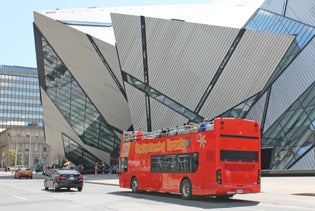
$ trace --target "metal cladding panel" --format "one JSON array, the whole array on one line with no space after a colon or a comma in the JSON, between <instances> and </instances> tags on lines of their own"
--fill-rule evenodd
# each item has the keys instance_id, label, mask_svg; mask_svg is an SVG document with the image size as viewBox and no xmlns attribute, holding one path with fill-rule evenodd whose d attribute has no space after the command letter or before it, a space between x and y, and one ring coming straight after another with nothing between
<instances>
[{"instance_id":1,"label":"metal cladding panel","mask_svg":"<svg viewBox=\"0 0 315 211\"><path fill-rule=\"evenodd\" d=\"M291 1L293 0L289 1L288 0L286 12L285 16L290 18L295 19L306 24L308 24L312 26L315 26L315 1L313 0L303 0L302 2L300 1Z\"/></svg>"},{"instance_id":2,"label":"metal cladding panel","mask_svg":"<svg viewBox=\"0 0 315 211\"><path fill-rule=\"evenodd\" d=\"M232 108L236 105L254 95L263 89L270 77L294 39L294 36L282 35L253 31L246 31L241 40L214 87L200 113L202 115L207 115L210 113L211 118L216 116Z\"/></svg>"},{"instance_id":3,"label":"metal cladding panel","mask_svg":"<svg viewBox=\"0 0 315 211\"><path fill-rule=\"evenodd\" d=\"M247 119L256 120L260 122L261 123L263 118L263 114L265 106L266 96L267 95L266 93L253 105L248 113L245 118Z\"/></svg>"},{"instance_id":4,"label":"metal cladding panel","mask_svg":"<svg viewBox=\"0 0 315 211\"><path fill-rule=\"evenodd\" d=\"M313 0L294 1L292 0L267 0L262 4L261 8L278 14L283 15L289 18L291 18L312 26L315 26L315 1Z\"/></svg>"},{"instance_id":5,"label":"metal cladding panel","mask_svg":"<svg viewBox=\"0 0 315 211\"><path fill-rule=\"evenodd\" d=\"M141 25L139 16L124 15L111 13L111 15L117 46L121 68L121 69L139 79L143 81L143 63L142 44Z\"/></svg>"},{"instance_id":6,"label":"metal cladding panel","mask_svg":"<svg viewBox=\"0 0 315 211\"><path fill-rule=\"evenodd\" d=\"M279 14L283 14L285 6L285 2L288 0L265 0L261 7L260 8L273 12Z\"/></svg>"},{"instance_id":7,"label":"metal cladding panel","mask_svg":"<svg viewBox=\"0 0 315 211\"><path fill-rule=\"evenodd\" d=\"M99 56L89 40L85 34L75 29L39 14L34 13L35 23L43 35L61 60L66 66L81 87L105 119L112 125L120 129L128 127L131 125L131 117L130 119L128 104L118 87L107 70ZM104 42L97 42L98 46L102 51L104 57L108 59L110 65L114 65L112 69L119 70L117 59L115 56L116 51L115 47Z\"/></svg>"},{"instance_id":8,"label":"metal cladding panel","mask_svg":"<svg viewBox=\"0 0 315 211\"><path fill-rule=\"evenodd\" d=\"M187 123L188 120L181 115L175 112L164 105L151 98L150 100L151 107L152 131L157 131L163 128L173 128L176 126L180 126L184 124L182 123Z\"/></svg>"},{"instance_id":9,"label":"metal cladding panel","mask_svg":"<svg viewBox=\"0 0 315 211\"><path fill-rule=\"evenodd\" d=\"M285 71L277 80L272 86L272 91L270 97L265 127L267 128L270 127L273 122L278 119L283 112L288 109L291 104L315 81L315 70L314 72L315 62L314 58L315 56L315 39L313 39L294 60Z\"/></svg>"},{"instance_id":10,"label":"metal cladding panel","mask_svg":"<svg viewBox=\"0 0 315 211\"><path fill-rule=\"evenodd\" d=\"M296 163L289 169L292 170L314 170L315 168L315 163L314 161L315 157L314 153L315 149L313 148Z\"/></svg>"},{"instance_id":11,"label":"metal cladding panel","mask_svg":"<svg viewBox=\"0 0 315 211\"><path fill-rule=\"evenodd\" d=\"M113 45L115 44L115 41L112 27L109 26L111 21L110 16L110 10L114 8L78 8L74 9L61 9L42 11L35 11L57 21L58 20L63 22L67 22L71 23L68 26L76 29L82 32L90 35L104 41ZM97 23L101 24L102 23L110 23L106 26L97 25ZM76 24L72 23L76 21ZM97 26L93 26L94 23Z\"/></svg>"},{"instance_id":12,"label":"metal cladding panel","mask_svg":"<svg viewBox=\"0 0 315 211\"><path fill-rule=\"evenodd\" d=\"M137 128L142 128L143 131L147 131L147 125L145 101L145 94L137 89L133 87L128 84L125 84L126 91L128 98L129 106L131 114L130 113L134 129L135 130L139 129ZM124 128L127 129L129 128Z\"/></svg>"},{"instance_id":13,"label":"metal cladding panel","mask_svg":"<svg viewBox=\"0 0 315 211\"><path fill-rule=\"evenodd\" d=\"M122 86L123 84L123 82L119 64L117 53L116 49L113 49L111 45L108 45L102 41L98 39L93 39L97 46L101 52L106 61L110 67L111 71L114 73L115 77L119 82ZM104 71L108 71L105 67Z\"/></svg>"},{"instance_id":14,"label":"metal cladding panel","mask_svg":"<svg viewBox=\"0 0 315 211\"><path fill-rule=\"evenodd\" d=\"M146 18L146 31L148 59L148 69L150 85L164 94L190 109L194 110L199 101L229 49L239 30L233 28L221 27L191 23L175 20L164 20L160 19Z\"/></svg>"}]
</instances>

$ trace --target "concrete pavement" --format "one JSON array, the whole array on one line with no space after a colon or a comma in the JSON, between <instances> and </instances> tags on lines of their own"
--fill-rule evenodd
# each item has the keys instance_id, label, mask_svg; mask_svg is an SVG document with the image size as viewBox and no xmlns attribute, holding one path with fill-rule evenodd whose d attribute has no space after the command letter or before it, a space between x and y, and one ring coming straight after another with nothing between
<instances>
[{"instance_id":1,"label":"concrete pavement","mask_svg":"<svg viewBox=\"0 0 315 211\"><path fill-rule=\"evenodd\" d=\"M87 174L89 175L84 175L84 181L88 183L100 184L107 185L114 185L118 186L119 184L118 178L118 174Z\"/></svg>"},{"instance_id":2,"label":"concrete pavement","mask_svg":"<svg viewBox=\"0 0 315 211\"><path fill-rule=\"evenodd\" d=\"M265 177L267 176L261 178L261 193L268 194L268 193L272 194L287 195L293 195L308 196L315 197L315 176L299 176L283 177L285 176L279 177ZM100 174L96 175L85 175L85 182L97 184L110 185L119 185L118 176L117 174Z\"/></svg>"},{"instance_id":3,"label":"concrete pavement","mask_svg":"<svg viewBox=\"0 0 315 211\"><path fill-rule=\"evenodd\" d=\"M279 177L268 177L264 176L266 177L262 177L261 193L265 193L284 195L301 195L306 196L315 197L315 176L295 176L287 177L283 176ZM95 175L93 174L84 175L84 181L87 183L99 184L104 185L112 185L119 186L118 175L116 174L99 174ZM0 171L0 176L14 177L10 172L6 172ZM40 173L35 173L33 178L44 178L44 176Z\"/></svg>"}]
</instances>

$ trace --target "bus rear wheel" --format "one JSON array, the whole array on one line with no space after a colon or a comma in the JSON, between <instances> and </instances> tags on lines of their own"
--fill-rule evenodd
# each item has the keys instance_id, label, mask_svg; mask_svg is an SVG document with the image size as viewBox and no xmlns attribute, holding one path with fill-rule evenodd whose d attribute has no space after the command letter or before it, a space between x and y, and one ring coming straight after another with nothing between
<instances>
[{"instance_id":1,"label":"bus rear wheel","mask_svg":"<svg viewBox=\"0 0 315 211\"><path fill-rule=\"evenodd\" d=\"M189 179L184 179L181 183L180 189L181 195L183 199L188 200L192 198L192 187L191 183Z\"/></svg>"},{"instance_id":2,"label":"bus rear wheel","mask_svg":"<svg viewBox=\"0 0 315 211\"><path fill-rule=\"evenodd\" d=\"M138 182L136 177L133 177L131 181L131 186L132 192L137 193L138 193Z\"/></svg>"}]
</instances>

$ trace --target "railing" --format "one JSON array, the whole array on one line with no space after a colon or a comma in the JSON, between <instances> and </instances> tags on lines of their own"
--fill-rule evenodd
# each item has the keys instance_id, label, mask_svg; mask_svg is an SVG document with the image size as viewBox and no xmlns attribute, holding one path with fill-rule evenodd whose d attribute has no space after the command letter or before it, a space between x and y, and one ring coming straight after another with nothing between
<instances>
[{"instance_id":1,"label":"railing","mask_svg":"<svg viewBox=\"0 0 315 211\"><path fill-rule=\"evenodd\" d=\"M163 137L173 136L177 135L193 133L206 131L213 130L214 126L213 122L202 122L204 123L194 124L189 124L181 126L177 126L173 128L169 128L161 129L157 131L147 132L142 132L142 136L141 140L148 140ZM138 131L124 131L124 142L131 142L136 140L136 138Z\"/></svg>"}]
</instances>

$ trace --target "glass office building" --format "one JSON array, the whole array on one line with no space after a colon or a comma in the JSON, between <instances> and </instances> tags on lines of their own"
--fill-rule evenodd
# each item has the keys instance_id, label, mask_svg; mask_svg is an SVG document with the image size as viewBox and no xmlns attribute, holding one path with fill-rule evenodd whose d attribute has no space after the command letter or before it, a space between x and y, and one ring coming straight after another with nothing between
<instances>
[{"instance_id":1,"label":"glass office building","mask_svg":"<svg viewBox=\"0 0 315 211\"><path fill-rule=\"evenodd\" d=\"M36 68L22 67L16 66L0 65L0 132L12 126L28 126L35 125L43 128L43 113L40 99L39 84L38 76Z\"/></svg>"},{"instance_id":2,"label":"glass office building","mask_svg":"<svg viewBox=\"0 0 315 211\"><path fill-rule=\"evenodd\" d=\"M158 11L162 10L166 13L145 12L146 7L129 10L117 8L96 8L65 10L39 11L34 13L34 28L41 95L45 113L45 132L48 143L52 145L75 163L81 163L92 168L96 161L104 161L108 164L118 156L119 142L123 130L140 128L151 131L191 122L201 122L203 118L230 117L254 119L261 123L262 133L262 147L269 153L263 154L264 168L273 169L315 169L314 152L315 104L315 74L314 68L315 45L314 14L308 11L315 6L314 1L308 0L301 5L287 1L266 0L240 28L209 25L206 21L199 23L189 17L185 7L154 7ZM202 12L206 7L193 6L194 10ZM172 11L173 18L163 17L168 11Z\"/></svg>"},{"instance_id":3,"label":"glass office building","mask_svg":"<svg viewBox=\"0 0 315 211\"><path fill-rule=\"evenodd\" d=\"M49 146L45 142L43 127L43 112L40 97L40 91L37 69L33 68L17 66L0 65L0 123L1 145L0 149L1 153L1 167L12 166L15 164L21 164L32 168L49 162L48 153Z\"/></svg>"}]
</instances>

